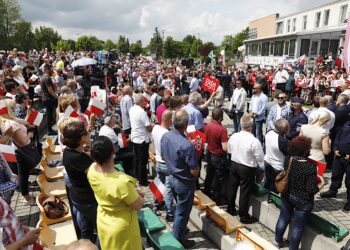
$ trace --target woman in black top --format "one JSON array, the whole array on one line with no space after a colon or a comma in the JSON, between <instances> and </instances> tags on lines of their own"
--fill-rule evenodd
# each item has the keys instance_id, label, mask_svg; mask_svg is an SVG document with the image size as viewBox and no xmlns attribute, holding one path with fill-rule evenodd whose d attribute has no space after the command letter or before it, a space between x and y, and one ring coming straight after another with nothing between
<instances>
[{"instance_id":1,"label":"woman in black top","mask_svg":"<svg viewBox=\"0 0 350 250\"><path fill-rule=\"evenodd\" d=\"M90 156L90 151L89 147L90 143L90 135L83 122L76 118L68 118L59 123L59 128L62 133L61 141L66 147L63 153L63 164L67 173L71 185L70 192L70 196L73 207L77 210L77 222L80 230L81 238L89 239L90 240L98 245L98 237L93 234L96 230L97 202L95 198L94 193L87 179L87 173L88 169L93 162L92 158Z\"/></svg>"},{"instance_id":2,"label":"woman in black top","mask_svg":"<svg viewBox=\"0 0 350 250\"><path fill-rule=\"evenodd\" d=\"M298 249L307 219L313 208L314 200L314 196L324 185L324 181L322 177L317 175L317 169L316 165L307 161L307 157L309 156L311 147L311 139L304 136L298 136L291 141L288 146L288 156L285 162L284 168L287 169L291 160L291 166L289 176L288 190L282 194L282 204L278 221L276 225L276 232L274 244L278 247L281 247L283 242L283 235L291 219L292 214L294 213L293 226L290 235L290 242L289 249L291 250Z\"/></svg>"}]
</instances>

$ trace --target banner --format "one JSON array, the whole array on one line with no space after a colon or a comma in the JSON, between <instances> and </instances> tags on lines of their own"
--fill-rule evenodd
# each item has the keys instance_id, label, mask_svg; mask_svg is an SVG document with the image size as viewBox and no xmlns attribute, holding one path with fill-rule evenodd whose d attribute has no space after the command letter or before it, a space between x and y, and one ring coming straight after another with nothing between
<instances>
[{"instance_id":1,"label":"banner","mask_svg":"<svg viewBox=\"0 0 350 250\"><path fill-rule=\"evenodd\" d=\"M347 25L345 37L344 49L343 50L344 63L344 67L349 74L350 58L350 50L349 46L350 34L350 13L349 11L347 20Z\"/></svg>"},{"instance_id":2,"label":"banner","mask_svg":"<svg viewBox=\"0 0 350 250\"><path fill-rule=\"evenodd\" d=\"M202 132L198 130L195 129L195 131L187 129L188 134L188 138L190 141L194 146L196 151L197 159L200 159L204 149L204 145L206 141L206 135Z\"/></svg>"},{"instance_id":3,"label":"banner","mask_svg":"<svg viewBox=\"0 0 350 250\"><path fill-rule=\"evenodd\" d=\"M206 76L205 77L202 84L201 88L210 93L214 93L217 89L220 83L218 82L220 81L212 77Z\"/></svg>"}]
</instances>

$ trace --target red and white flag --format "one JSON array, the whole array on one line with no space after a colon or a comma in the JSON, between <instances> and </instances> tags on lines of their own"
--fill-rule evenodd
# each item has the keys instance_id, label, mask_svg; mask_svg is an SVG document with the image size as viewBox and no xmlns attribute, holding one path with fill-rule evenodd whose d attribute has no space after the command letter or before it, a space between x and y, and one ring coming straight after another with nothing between
<instances>
[{"instance_id":1,"label":"red and white flag","mask_svg":"<svg viewBox=\"0 0 350 250\"><path fill-rule=\"evenodd\" d=\"M125 133L122 133L122 132L118 134L118 144L119 148L126 148L128 147L128 143Z\"/></svg>"},{"instance_id":2,"label":"red and white flag","mask_svg":"<svg viewBox=\"0 0 350 250\"><path fill-rule=\"evenodd\" d=\"M19 87L19 89L20 89L24 91L28 91L29 87L24 81Z\"/></svg>"},{"instance_id":3,"label":"red and white flag","mask_svg":"<svg viewBox=\"0 0 350 250\"><path fill-rule=\"evenodd\" d=\"M71 117L75 117L75 118L79 116L79 114L75 111L71 105L69 105L66 110L64 114L65 119L66 118Z\"/></svg>"},{"instance_id":4,"label":"red and white flag","mask_svg":"<svg viewBox=\"0 0 350 250\"><path fill-rule=\"evenodd\" d=\"M103 114L106 107L106 103L100 101L96 98L92 98L94 99L91 99L91 102L90 111L96 115L99 116Z\"/></svg>"},{"instance_id":5,"label":"red and white flag","mask_svg":"<svg viewBox=\"0 0 350 250\"><path fill-rule=\"evenodd\" d=\"M27 119L27 122L32 125L40 126L41 123L43 119L43 114L39 112L36 110L32 110L31 113Z\"/></svg>"},{"instance_id":6,"label":"red and white flag","mask_svg":"<svg viewBox=\"0 0 350 250\"><path fill-rule=\"evenodd\" d=\"M163 201L164 197L165 197L166 189L165 185L164 185L158 177L157 177L149 184L149 188L157 200L159 202Z\"/></svg>"},{"instance_id":7,"label":"red and white flag","mask_svg":"<svg viewBox=\"0 0 350 250\"><path fill-rule=\"evenodd\" d=\"M16 158L15 151L14 147L10 146L11 145L0 144L0 151L8 163L9 162L16 162Z\"/></svg>"},{"instance_id":8,"label":"red and white flag","mask_svg":"<svg viewBox=\"0 0 350 250\"><path fill-rule=\"evenodd\" d=\"M5 101L0 101L0 115L3 115L8 113L8 111L7 106Z\"/></svg>"},{"instance_id":9,"label":"red and white flag","mask_svg":"<svg viewBox=\"0 0 350 250\"><path fill-rule=\"evenodd\" d=\"M31 83L35 82L38 78L38 75L37 77L34 73L29 79L29 83Z\"/></svg>"},{"instance_id":10,"label":"red and white flag","mask_svg":"<svg viewBox=\"0 0 350 250\"><path fill-rule=\"evenodd\" d=\"M87 115L89 118L91 114L90 107L89 105L88 107L85 111L85 113L84 111L85 115Z\"/></svg>"}]
</instances>

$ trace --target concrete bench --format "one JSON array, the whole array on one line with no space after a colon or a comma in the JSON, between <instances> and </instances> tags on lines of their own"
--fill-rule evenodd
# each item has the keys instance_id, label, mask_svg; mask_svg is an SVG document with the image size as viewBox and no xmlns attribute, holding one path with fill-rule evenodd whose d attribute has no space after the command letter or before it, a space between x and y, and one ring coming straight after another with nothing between
<instances>
[{"instance_id":1,"label":"concrete bench","mask_svg":"<svg viewBox=\"0 0 350 250\"><path fill-rule=\"evenodd\" d=\"M159 250L167 250L171 249L175 250L183 250L185 249L178 240L174 237L172 233L171 233L166 230L159 231L154 233L150 233L150 231L146 229L147 238L149 243L154 249Z\"/></svg>"},{"instance_id":2,"label":"concrete bench","mask_svg":"<svg viewBox=\"0 0 350 250\"><path fill-rule=\"evenodd\" d=\"M147 230L151 233L154 233L165 229L167 227L166 226L154 212L149 208L144 208L138 211L138 217L142 231L146 234Z\"/></svg>"},{"instance_id":3,"label":"concrete bench","mask_svg":"<svg viewBox=\"0 0 350 250\"><path fill-rule=\"evenodd\" d=\"M243 226L236 217L233 216L228 213L222 209L221 209L217 206L212 206L214 207L207 206L206 211L206 216L216 223L225 233L225 234L229 234L237 230L241 227Z\"/></svg>"},{"instance_id":4,"label":"concrete bench","mask_svg":"<svg viewBox=\"0 0 350 250\"><path fill-rule=\"evenodd\" d=\"M340 226L314 213L310 213L308 224L320 230L325 236L333 238L338 242L342 240L348 235L349 235L349 231L347 229ZM281 197L277 194L273 192L270 192L268 200L269 202L274 204L279 208L281 207L282 201Z\"/></svg>"},{"instance_id":5,"label":"concrete bench","mask_svg":"<svg viewBox=\"0 0 350 250\"><path fill-rule=\"evenodd\" d=\"M41 192L42 193L48 196L57 196L61 197L66 196L66 193L65 184L64 180L60 181L52 182L48 182L45 176L46 175L41 174L37 177L37 181L39 185Z\"/></svg>"},{"instance_id":6,"label":"concrete bench","mask_svg":"<svg viewBox=\"0 0 350 250\"><path fill-rule=\"evenodd\" d=\"M217 204L213 201L206 195L202 192L203 191L198 190L196 191L195 192L194 205L201 209L205 209L209 206L214 206Z\"/></svg>"}]
</instances>

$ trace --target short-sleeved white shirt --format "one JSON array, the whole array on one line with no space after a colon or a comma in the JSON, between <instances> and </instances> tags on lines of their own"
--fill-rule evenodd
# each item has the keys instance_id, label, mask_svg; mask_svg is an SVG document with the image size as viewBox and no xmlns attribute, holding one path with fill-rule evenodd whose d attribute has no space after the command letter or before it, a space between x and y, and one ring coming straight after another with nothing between
<instances>
[{"instance_id":1,"label":"short-sleeved white shirt","mask_svg":"<svg viewBox=\"0 0 350 250\"><path fill-rule=\"evenodd\" d=\"M153 142L155 147L156 157L157 162L161 162L164 163L164 160L162 160L161 153L161 139L165 133L169 132L169 130L165 128L160 126L161 125L155 125L152 131Z\"/></svg>"},{"instance_id":2,"label":"short-sleeved white shirt","mask_svg":"<svg viewBox=\"0 0 350 250\"><path fill-rule=\"evenodd\" d=\"M149 134L146 128L146 127L150 126L150 122L146 112L145 112L143 108L138 105L134 105L129 111L131 127L131 142L140 144L144 142L148 143L149 141Z\"/></svg>"}]
</instances>

